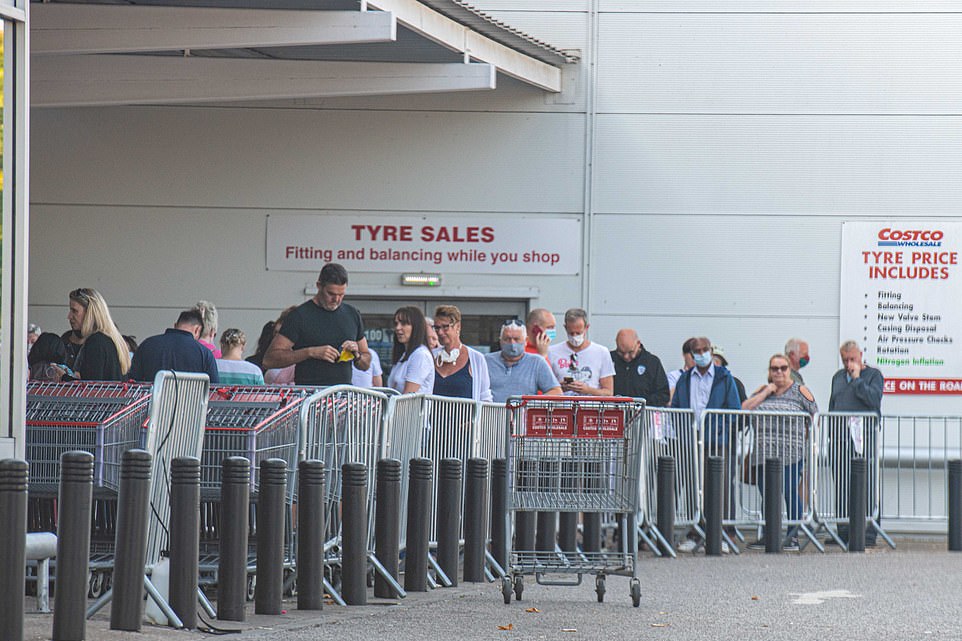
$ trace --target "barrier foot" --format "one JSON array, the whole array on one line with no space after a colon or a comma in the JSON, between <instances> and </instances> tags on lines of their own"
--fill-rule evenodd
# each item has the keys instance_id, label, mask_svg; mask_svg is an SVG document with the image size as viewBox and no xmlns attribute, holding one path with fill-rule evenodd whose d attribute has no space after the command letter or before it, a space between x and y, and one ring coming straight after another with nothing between
<instances>
[{"instance_id":1,"label":"barrier foot","mask_svg":"<svg viewBox=\"0 0 962 641\"><path fill-rule=\"evenodd\" d=\"M428 558L429 564L435 571L441 583L444 587L452 587L453 583L443 571L434 556L429 553Z\"/></svg>"},{"instance_id":2,"label":"barrier foot","mask_svg":"<svg viewBox=\"0 0 962 641\"><path fill-rule=\"evenodd\" d=\"M332 585L326 577L323 580L323 585L328 594L330 595L333 601L339 605L346 607L346 603L342 598L338 591L334 589Z\"/></svg>"},{"instance_id":3,"label":"barrier foot","mask_svg":"<svg viewBox=\"0 0 962 641\"><path fill-rule=\"evenodd\" d=\"M727 542L728 546L732 553L736 555L740 555L741 551L739 547L728 533L723 528L721 534L723 541Z\"/></svg>"},{"instance_id":4,"label":"barrier foot","mask_svg":"<svg viewBox=\"0 0 962 641\"><path fill-rule=\"evenodd\" d=\"M486 571L489 572L490 577L490 581L494 581L497 578L503 578L506 574L506 572L494 557L488 550L485 550L486 566Z\"/></svg>"},{"instance_id":5,"label":"barrier foot","mask_svg":"<svg viewBox=\"0 0 962 641\"><path fill-rule=\"evenodd\" d=\"M86 618L90 619L112 600L112 588L110 588L99 598L92 604L88 608L86 612Z\"/></svg>"},{"instance_id":6,"label":"barrier foot","mask_svg":"<svg viewBox=\"0 0 962 641\"><path fill-rule=\"evenodd\" d=\"M651 551L654 556L661 557L662 553L659 547L653 539L648 536L643 527L640 525L636 527L637 535L647 546L649 551Z\"/></svg>"},{"instance_id":7,"label":"barrier foot","mask_svg":"<svg viewBox=\"0 0 962 641\"><path fill-rule=\"evenodd\" d=\"M651 530L654 534L655 538L660 545L660 549L664 549L672 559L677 559L677 554L673 546L666 538L656 526L652 526ZM653 549L659 546L653 546ZM658 556L662 556L660 552Z\"/></svg>"},{"instance_id":8,"label":"barrier foot","mask_svg":"<svg viewBox=\"0 0 962 641\"><path fill-rule=\"evenodd\" d=\"M829 526L824 526L825 531L826 531L831 539L839 546L841 550L847 552L847 543L844 542L839 535L836 529Z\"/></svg>"},{"instance_id":9,"label":"barrier foot","mask_svg":"<svg viewBox=\"0 0 962 641\"><path fill-rule=\"evenodd\" d=\"M206 595L199 585L197 589L198 595L198 601L202 608L208 616L212 618L216 618L216 613L214 609L212 604L206 596Z\"/></svg>"},{"instance_id":10,"label":"barrier foot","mask_svg":"<svg viewBox=\"0 0 962 641\"><path fill-rule=\"evenodd\" d=\"M180 629L184 628L184 624L146 575L144 577L144 586L149 596L167 618L170 626L176 629Z\"/></svg>"},{"instance_id":11,"label":"barrier foot","mask_svg":"<svg viewBox=\"0 0 962 641\"><path fill-rule=\"evenodd\" d=\"M433 575L432 577L430 573L428 573L427 578L427 582L428 586L432 589L435 589L439 587L438 583L434 580Z\"/></svg>"},{"instance_id":12,"label":"barrier foot","mask_svg":"<svg viewBox=\"0 0 962 641\"><path fill-rule=\"evenodd\" d=\"M375 571L387 582L389 587L394 591L396 597L403 598L407 596L406 592L398 582L386 569L374 553L368 552L368 561L373 565Z\"/></svg>"},{"instance_id":13,"label":"barrier foot","mask_svg":"<svg viewBox=\"0 0 962 641\"><path fill-rule=\"evenodd\" d=\"M805 535L807 539L806 543L799 547L801 552L807 545L807 542L810 541L820 553L824 553L825 549L821 542L817 538L814 532L805 524L800 524L796 527Z\"/></svg>"},{"instance_id":14,"label":"barrier foot","mask_svg":"<svg viewBox=\"0 0 962 641\"><path fill-rule=\"evenodd\" d=\"M889 545L891 549L896 549L896 544L887 533L884 529L882 529L875 519L869 519L869 523L875 528L878 535L882 537L885 542Z\"/></svg>"}]
</instances>

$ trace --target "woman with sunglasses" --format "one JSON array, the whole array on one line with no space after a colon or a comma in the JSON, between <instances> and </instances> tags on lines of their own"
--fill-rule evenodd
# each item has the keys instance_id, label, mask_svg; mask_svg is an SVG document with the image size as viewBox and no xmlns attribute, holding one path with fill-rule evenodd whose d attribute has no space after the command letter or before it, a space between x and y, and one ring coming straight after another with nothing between
<instances>
[{"instance_id":1,"label":"woman with sunglasses","mask_svg":"<svg viewBox=\"0 0 962 641\"><path fill-rule=\"evenodd\" d=\"M69 293L69 310L67 319L74 334L79 336L80 346L72 368L78 378L85 380L114 381L124 380L131 362L129 349L126 342L114 324L105 300L99 292L90 288L78 288Z\"/></svg>"},{"instance_id":2,"label":"woman with sunglasses","mask_svg":"<svg viewBox=\"0 0 962 641\"><path fill-rule=\"evenodd\" d=\"M764 473L763 468L766 458L780 458L784 467L783 479L784 483L783 494L786 506L786 513L789 520L796 521L801 519L803 503L799 495L799 486L802 476L807 438L812 420L795 416L761 415L753 417L755 436L754 446L748 464L754 466L759 489L764 498ZM814 416L818 411L814 398L808 388L794 381L791 375L791 363L785 354L775 354L769 360L768 383L760 388L743 402L742 409L763 412L802 412ZM786 549L798 549L798 543L794 528L790 528Z\"/></svg>"},{"instance_id":3,"label":"woman with sunglasses","mask_svg":"<svg viewBox=\"0 0 962 641\"><path fill-rule=\"evenodd\" d=\"M483 354L463 344L460 339L461 321L461 313L457 307L449 305L437 306L435 313L435 327L440 345L434 361L435 373L434 394L441 396L467 398L484 401L492 401L488 368Z\"/></svg>"},{"instance_id":4,"label":"woman with sunglasses","mask_svg":"<svg viewBox=\"0 0 962 641\"><path fill-rule=\"evenodd\" d=\"M388 386L402 393L431 393L434 387L435 373L432 355L428 346L427 327L423 313L416 306L400 307L394 315L394 344L392 358L394 364L388 379Z\"/></svg>"}]
</instances>

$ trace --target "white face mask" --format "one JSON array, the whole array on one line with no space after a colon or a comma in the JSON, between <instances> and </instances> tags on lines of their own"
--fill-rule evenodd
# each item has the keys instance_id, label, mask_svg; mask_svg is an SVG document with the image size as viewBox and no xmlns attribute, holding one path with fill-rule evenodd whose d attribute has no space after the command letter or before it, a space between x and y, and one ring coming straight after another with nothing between
<instances>
[{"instance_id":1,"label":"white face mask","mask_svg":"<svg viewBox=\"0 0 962 641\"><path fill-rule=\"evenodd\" d=\"M438 359L440 363L455 363L460 355L460 348L455 348L450 352L449 352L442 348L438 354Z\"/></svg>"},{"instance_id":2,"label":"white face mask","mask_svg":"<svg viewBox=\"0 0 962 641\"><path fill-rule=\"evenodd\" d=\"M575 335L568 334L567 339L568 343L575 347L580 347L584 342L586 338L585 334Z\"/></svg>"}]
</instances>

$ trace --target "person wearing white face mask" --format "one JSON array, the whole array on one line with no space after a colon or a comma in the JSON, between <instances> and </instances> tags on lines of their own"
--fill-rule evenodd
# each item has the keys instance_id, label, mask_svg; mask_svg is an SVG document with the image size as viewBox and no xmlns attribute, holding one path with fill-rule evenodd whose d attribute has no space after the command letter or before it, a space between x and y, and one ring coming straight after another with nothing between
<instances>
[{"instance_id":1,"label":"person wearing white face mask","mask_svg":"<svg viewBox=\"0 0 962 641\"><path fill-rule=\"evenodd\" d=\"M501 351L485 355L490 377L492 394L495 402L502 403L512 396L543 394L548 395L561 395L560 385L552 373L545 359L535 354L526 353L526 328L520 320L510 319L503 324L500 334Z\"/></svg>"},{"instance_id":2,"label":"person wearing white face mask","mask_svg":"<svg viewBox=\"0 0 962 641\"><path fill-rule=\"evenodd\" d=\"M586 310L573 308L565 312L564 325L568 341L549 347L548 358L553 372L562 384L562 389L566 395L591 396L613 396L614 366L607 348L587 340L587 332L589 327Z\"/></svg>"}]
</instances>

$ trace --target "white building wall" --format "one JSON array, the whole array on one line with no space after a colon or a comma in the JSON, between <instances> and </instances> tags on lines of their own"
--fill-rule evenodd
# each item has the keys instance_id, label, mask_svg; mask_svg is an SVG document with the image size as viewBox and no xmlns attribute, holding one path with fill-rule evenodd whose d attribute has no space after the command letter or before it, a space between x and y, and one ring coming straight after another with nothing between
<instances>
[{"instance_id":1,"label":"white building wall","mask_svg":"<svg viewBox=\"0 0 962 641\"><path fill-rule=\"evenodd\" d=\"M691 334L706 334L725 347L735 371L750 389L762 383L768 358L793 334L809 339L814 362L804 372L822 406L827 407L829 379L837 366L841 223L855 218L958 218L962 176L962 18L949 2L738 0L722 4L697 0L477 0L497 18L562 48L582 50L582 62L565 70L565 91L554 96L499 76L497 92L297 101L271 105L41 110L33 113L31 318L47 328L64 328L66 291L80 285L102 289L124 330L144 337L168 326L175 311L202 297L221 307L221 326L237 325L255 337L261 324L286 305L300 300L313 274L267 272L264 268L265 213L277 212L455 213L475 222L487 213L582 214L590 202L587 276L533 277L445 275L445 285L458 288L538 287L540 304L562 313L567 306L588 305L594 340L610 345L619 326L634 326L667 367L678 366L680 343ZM887 398L886 411L962 412L962 400ZM355 274L351 284L362 287L395 285L397 274Z\"/></svg>"}]
</instances>

